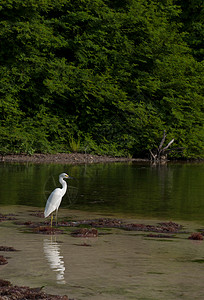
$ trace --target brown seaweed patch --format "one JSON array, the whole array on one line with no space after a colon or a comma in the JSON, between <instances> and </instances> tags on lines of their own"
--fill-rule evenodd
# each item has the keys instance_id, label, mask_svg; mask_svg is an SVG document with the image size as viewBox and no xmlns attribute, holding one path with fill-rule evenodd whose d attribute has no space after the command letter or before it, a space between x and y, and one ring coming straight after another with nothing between
<instances>
[{"instance_id":1,"label":"brown seaweed patch","mask_svg":"<svg viewBox=\"0 0 204 300\"><path fill-rule=\"evenodd\" d=\"M0 246L0 251L19 251L15 249L16 248L4 246Z\"/></svg>"},{"instance_id":2,"label":"brown seaweed patch","mask_svg":"<svg viewBox=\"0 0 204 300\"><path fill-rule=\"evenodd\" d=\"M181 229L183 228L182 225L172 222L164 222L153 225L138 223L126 223L120 219L104 218L97 219L70 221L63 220L58 223L58 227L78 227L85 228L89 227L96 228L116 228L131 231L136 231L153 232L170 234L177 233L185 233ZM58 233L56 227L53 229L48 229L48 227L51 228L49 222L39 223L34 223L30 221L28 221L21 223L16 221L16 224L25 225L34 230L34 232L39 233L53 234ZM82 236L86 234L81 232L77 233ZM91 234L93 233L86 233Z\"/></svg>"},{"instance_id":3,"label":"brown seaweed patch","mask_svg":"<svg viewBox=\"0 0 204 300\"><path fill-rule=\"evenodd\" d=\"M170 232L176 232L180 231L183 227L183 226L174 222L170 221L171 222L163 222L158 224L161 226L161 227L163 231Z\"/></svg>"},{"instance_id":4,"label":"brown seaweed patch","mask_svg":"<svg viewBox=\"0 0 204 300\"><path fill-rule=\"evenodd\" d=\"M151 233L147 235L147 237L158 238L172 238L173 236L172 235L162 234L153 234Z\"/></svg>"},{"instance_id":5,"label":"brown seaweed patch","mask_svg":"<svg viewBox=\"0 0 204 300\"><path fill-rule=\"evenodd\" d=\"M62 234L63 232L63 231L57 228L49 226L40 226L33 228L33 232L36 233L41 234L39 233L51 235L58 234Z\"/></svg>"},{"instance_id":6,"label":"brown seaweed patch","mask_svg":"<svg viewBox=\"0 0 204 300\"><path fill-rule=\"evenodd\" d=\"M44 218L44 213L41 211L33 211L35 212L31 212L30 215L35 216L40 218Z\"/></svg>"},{"instance_id":7,"label":"brown seaweed patch","mask_svg":"<svg viewBox=\"0 0 204 300\"><path fill-rule=\"evenodd\" d=\"M201 233L197 232L193 233L188 237L188 239L197 240L203 240L203 235Z\"/></svg>"},{"instance_id":8,"label":"brown seaweed patch","mask_svg":"<svg viewBox=\"0 0 204 300\"><path fill-rule=\"evenodd\" d=\"M94 228L89 229L87 228L81 228L79 229L78 229L72 232L71 235L75 237L97 237L98 235L98 230Z\"/></svg>"},{"instance_id":9,"label":"brown seaweed patch","mask_svg":"<svg viewBox=\"0 0 204 300\"><path fill-rule=\"evenodd\" d=\"M3 256L0 256L0 265L4 265L8 263L7 259Z\"/></svg>"},{"instance_id":10,"label":"brown seaweed patch","mask_svg":"<svg viewBox=\"0 0 204 300\"><path fill-rule=\"evenodd\" d=\"M133 231L146 231L150 232L169 233L176 233L181 232L182 226L182 225L172 222L167 222L159 223L156 225L142 224L134 223L126 224L122 221L118 219L99 218L101 219L86 220L70 221L60 221L59 226L75 227L84 226L88 226L96 228L116 228Z\"/></svg>"},{"instance_id":11,"label":"brown seaweed patch","mask_svg":"<svg viewBox=\"0 0 204 300\"><path fill-rule=\"evenodd\" d=\"M47 294L41 290L43 289L41 288L31 288L24 286L16 286L12 285L9 281L1 280L0 278L0 299L4 299L6 300L13 299L17 300L30 299L38 299L57 300L72 300L66 296L62 296Z\"/></svg>"},{"instance_id":12,"label":"brown seaweed patch","mask_svg":"<svg viewBox=\"0 0 204 300\"><path fill-rule=\"evenodd\" d=\"M48 222L49 223L45 222L46 223L40 222L24 221L23 222L19 221L15 222L16 225L24 225L28 227L34 229L32 228L36 228L42 226L50 226L50 223Z\"/></svg>"},{"instance_id":13,"label":"brown seaweed patch","mask_svg":"<svg viewBox=\"0 0 204 300\"><path fill-rule=\"evenodd\" d=\"M17 222L14 224L19 225L24 225L31 229L32 232L39 234L44 234L51 235L58 234L62 234L63 232L62 230L56 227L52 227L48 224L50 223L34 222L30 221L27 221L23 222Z\"/></svg>"},{"instance_id":14,"label":"brown seaweed patch","mask_svg":"<svg viewBox=\"0 0 204 300\"><path fill-rule=\"evenodd\" d=\"M132 224L125 224L122 226L120 227L123 229L131 231L157 231L155 226L153 225L140 224L134 223L130 223Z\"/></svg>"},{"instance_id":15,"label":"brown seaweed patch","mask_svg":"<svg viewBox=\"0 0 204 300\"><path fill-rule=\"evenodd\" d=\"M5 221L12 220L16 220L15 215L13 214L1 214L0 212L0 222Z\"/></svg>"},{"instance_id":16,"label":"brown seaweed patch","mask_svg":"<svg viewBox=\"0 0 204 300\"><path fill-rule=\"evenodd\" d=\"M101 219L91 220L90 225L90 226L94 227L98 227L100 228L102 227L107 228L105 227L112 228L120 228L122 224L122 221L117 219L99 218Z\"/></svg>"},{"instance_id":17,"label":"brown seaweed patch","mask_svg":"<svg viewBox=\"0 0 204 300\"><path fill-rule=\"evenodd\" d=\"M95 227L100 228L104 227L105 228L120 228L122 221L117 219L101 218L99 219L84 220L72 221L61 221L59 224L59 226L75 227L82 226L80 225Z\"/></svg>"},{"instance_id":18,"label":"brown seaweed patch","mask_svg":"<svg viewBox=\"0 0 204 300\"><path fill-rule=\"evenodd\" d=\"M25 221L21 222L23 221L18 221L14 223L17 225L23 225L33 230L36 228L37 228L41 226L47 225L48 224L41 223L37 223L30 221Z\"/></svg>"},{"instance_id":19,"label":"brown seaweed patch","mask_svg":"<svg viewBox=\"0 0 204 300\"><path fill-rule=\"evenodd\" d=\"M123 229L133 231L145 231L163 233L179 233L183 226L176 223L169 221L171 222L160 223L157 225L136 224L135 223L129 224L125 224L120 227L123 228Z\"/></svg>"},{"instance_id":20,"label":"brown seaweed patch","mask_svg":"<svg viewBox=\"0 0 204 300\"><path fill-rule=\"evenodd\" d=\"M8 281L0 279L0 287L6 286L10 286L12 284Z\"/></svg>"}]
</instances>

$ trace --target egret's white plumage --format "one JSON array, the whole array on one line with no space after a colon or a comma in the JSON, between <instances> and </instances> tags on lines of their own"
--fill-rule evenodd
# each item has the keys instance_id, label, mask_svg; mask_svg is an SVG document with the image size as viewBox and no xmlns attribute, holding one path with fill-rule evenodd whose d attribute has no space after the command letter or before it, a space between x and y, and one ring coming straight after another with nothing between
<instances>
[{"instance_id":1,"label":"egret's white plumage","mask_svg":"<svg viewBox=\"0 0 204 300\"><path fill-rule=\"evenodd\" d=\"M58 209L60 205L62 198L65 194L67 189L67 185L66 181L63 180L71 177L65 173L63 173L59 175L59 182L61 183L62 187L63 188L56 188L50 195L47 201L46 206L44 211L44 215L45 219L47 217L56 210L56 214L57 216ZM51 226L52 224L52 219L51 221Z\"/></svg>"}]
</instances>

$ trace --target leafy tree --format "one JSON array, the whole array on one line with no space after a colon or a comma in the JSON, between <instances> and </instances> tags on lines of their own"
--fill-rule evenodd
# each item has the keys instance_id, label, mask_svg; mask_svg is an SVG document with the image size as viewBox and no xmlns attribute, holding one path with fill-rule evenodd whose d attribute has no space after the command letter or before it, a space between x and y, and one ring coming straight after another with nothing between
<instances>
[{"instance_id":1,"label":"leafy tree","mask_svg":"<svg viewBox=\"0 0 204 300\"><path fill-rule=\"evenodd\" d=\"M182 10L180 17L182 24L182 29L185 33L185 40L188 44L192 50L192 52L194 56L198 61L202 61L204 57L204 47L203 43L204 39L204 10L203 1L201 0L178 0L176 1L180 6Z\"/></svg>"},{"instance_id":2,"label":"leafy tree","mask_svg":"<svg viewBox=\"0 0 204 300\"><path fill-rule=\"evenodd\" d=\"M0 6L0 39L1 43L0 56L0 116L1 128L0 147L2 151L35 153L33 152L71 151L76 142L78 148L103 154L122 155L144 155L158 143L164 129L174 138L179 147L184 147L183 157L203 157L203 68L201 43L202 31L199 29L199 39L195 28L202 28L201 5L192 1L168 0L158 1L131 0L131 1L85 0L2 0ZM188 17L191 7L195 13L188 23Z\"/></svg>"}]
</instances>

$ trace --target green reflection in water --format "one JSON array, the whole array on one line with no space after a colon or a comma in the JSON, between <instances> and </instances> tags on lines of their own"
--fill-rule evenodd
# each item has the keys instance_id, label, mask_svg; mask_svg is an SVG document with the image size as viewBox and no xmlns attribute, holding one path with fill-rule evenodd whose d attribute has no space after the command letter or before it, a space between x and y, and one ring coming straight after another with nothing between
<instances>
[{"instance_id":1,"label":"green reflection in water","mask_svg":"<svg viewBox=\"0 0 204 300\"><path fill-rule=\"evenodd\" d=\"M62 207L68 207L86 210L111 213L130 214L133 216L143 216L152 218L165 218L187 220L204 221L204 201L203 197L204 187L204 164L176 163L170 163L160 166L152 166L148 164L124 163L100 164L78 165L42 164L16 164L0 163L0 203L6 205L29 205L33 206L44 207L48 194L57 186L61 186L58 182L58 175L62 172L66 172L77 179L68 181L69 189L62 203Z\"/></svg>"}]
</instances>

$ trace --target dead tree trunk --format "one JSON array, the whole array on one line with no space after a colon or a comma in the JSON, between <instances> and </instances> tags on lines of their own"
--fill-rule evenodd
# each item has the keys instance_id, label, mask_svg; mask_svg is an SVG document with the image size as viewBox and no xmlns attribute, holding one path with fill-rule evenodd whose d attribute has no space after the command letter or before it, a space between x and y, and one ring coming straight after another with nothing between
<instances>
[{"instance_id":1,"label":"dead tree trunk","mask_svg":"<svg viewBox=\"0 0 204 300\"><path fill-rule=\"evenodd\" d=\"M155 162L153 163L163 162L167 161L167 154L166 152L167 150L171 145L174 141L174 139L171 140L167 145L168 146L163 147L163 145L165 141L166 137L166 133L164 129L163 137L158 148L155 151L149 150L151 155L151 161Z\"/></svg>"}]
</instances>

